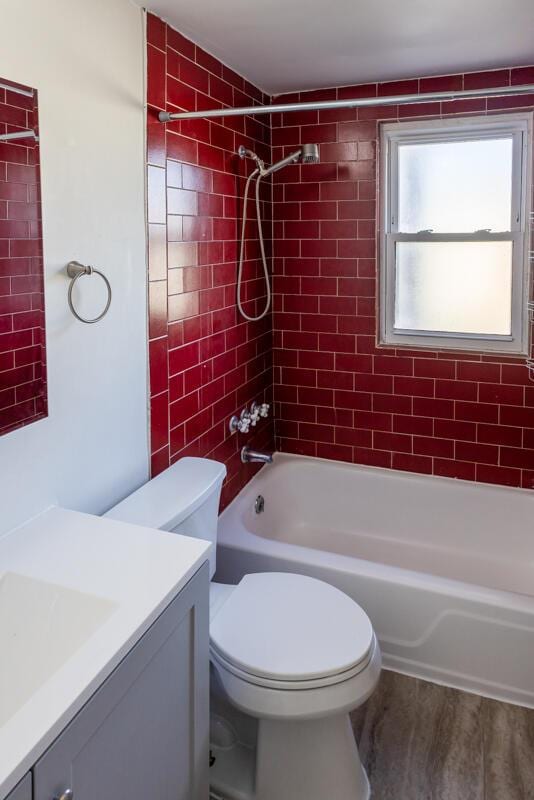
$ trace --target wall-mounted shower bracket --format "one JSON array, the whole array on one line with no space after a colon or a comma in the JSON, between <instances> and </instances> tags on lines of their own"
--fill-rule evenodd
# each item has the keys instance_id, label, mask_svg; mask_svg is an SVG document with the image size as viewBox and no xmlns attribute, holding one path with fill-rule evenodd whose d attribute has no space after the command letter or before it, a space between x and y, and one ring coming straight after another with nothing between
<instances>
[{"instance_id":1,"label":"wall-mounted shower bracket","mask_svg":"<svg viewBox=\"0 0 534 800\"><path fill-rule=\"evenodd\" d=\"M241 144L238 148L237 153L241 159L249 158L254 160L259 171L262 176L267 173L265 166L264 161L255 153Z\"/></svg>"}]
</instances>

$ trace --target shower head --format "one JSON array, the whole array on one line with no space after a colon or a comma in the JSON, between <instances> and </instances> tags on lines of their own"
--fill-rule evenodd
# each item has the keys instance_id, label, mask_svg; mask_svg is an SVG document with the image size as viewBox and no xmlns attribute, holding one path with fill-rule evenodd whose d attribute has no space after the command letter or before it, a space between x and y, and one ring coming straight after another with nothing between
<instances>
[{"instance_id":1,"label":"shower head","mask_svg":"<svg viewBox=\"0 0 534 800\"><path fill-rule=\"evenodd\" d=\"M303 144L301 147L301 152L300 161L303 163L319 163L319 149L317 144Z\"/></svg>"},{"instance_id":2,"label":"shower head","mask_svg":"<svg viewBox=\"0 0 534 800\"><path fill-rule=\"evenodd\" d=\"M317 144L303 144L299 149L267 168L262 173L262 177L269 175L290 164L299 162L304 164L317 163L319 162L319 149Z\"/></svg>"}]
</instances>

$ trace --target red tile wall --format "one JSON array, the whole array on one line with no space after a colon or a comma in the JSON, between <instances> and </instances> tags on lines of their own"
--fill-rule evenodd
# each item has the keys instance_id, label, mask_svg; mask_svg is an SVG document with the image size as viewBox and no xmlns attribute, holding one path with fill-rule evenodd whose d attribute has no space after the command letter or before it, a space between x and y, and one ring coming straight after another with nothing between
<instances>
[{"instance_id":1,"label":"red tile wall","mask_svg":"<svg viewBox=\"0 0 534 800\"><path fill-rule=\"evenodd\" d=\"M44 301L39 160L39 146L28 139L21 142L0 142L0 434L43 417L47 412L44 322ZM29 129L38 130L37 93L31 98L0 87L0 134ZM8 81L0 78L0 83L11 85Z\"/></svg>"},{"instance_id":2,"label":"red tile wall","mask_svg":"<svg viewBox=\"0 0 534 800\"><path fill-rule=\"evenodd\" d=\"M148 15L148 170L149 272L152 474L156 474L185 453L222 459L230 470L223 501L228 502L254 472L240 464L239 450L246 438L228 435L227 419L253 400L271 397L271 375L274 380L276 444L280 450L391 468L530 488L534 488L534 387L520 358L377 347L377 152L379 123L388 120L533 108L534 97L472 100L367 109L301 112L281 115L198 120L162 125L155 119L158 109L189 110L270 102L268 97L156 17ZM236 314L236 257L245 176L252 167L235 156L241 142L269 162L284 156L302 142L320 143L320 165L291 166L274 175L272 202L266 185L263 206L266 233L273 212L274 314L259 323L244 323ZM279 101L376 96L534 82L534 67L321 90L275 98ZM252 309L261 309L264 300L256 227L248 225L245 295ZM263 422L251 440L259 447L271 447L271 427Z\"/></svg>"},{"instance_id":3,"label":"red tile wall","mask_svg":"<svg viewBox=\"0 0 534 800\"><path fill-rule=\"evenodd\" d=\"M317 142L320 147L320 165L292 166L274 175L274 388L277 449L364 464L529 488L534 488L534 383L530 382L523 360L487 355L377 347L377 150L379 121L442 115L497 112L534 107L534 95L529 96L430 103L422 101L417 105L299 112L272 116L273 161L302 143ZM280 97L276 101L365 97L534 82L534 66L480 73L355 86Z\"/></svg>"},{"instance_id":4,"label":"red tile wall","mask_svg":"<svg viewBox=\"0 0 534 800\"><path fill-rule=\"evenodd\" d=\"M246 441L260 448L273 448L273 423L263 420L246 437L228 432L229 418L253 401L270 400L272 393L272 323L270 315L260 322L247 323L236 315L236 291L238 223L241 219L244 179L251 166L237 158L236 149L242 143L270 161L270 126L268 117L230 117L212 121L203 119L164 125L157 121L157 112L262 104L269 101L259 90L153 15L148 14L148 148L149 334L152 475L156 474L184 455L208 456L227 463L228 476L223 492L223 504L229 501L255 472L255 466L240 464L240 449ZM243 294L249 314L262 309L265 296L256 227L252 222L247 229ZM271 215L270 185L266 182L262 199L266 238L270 241Z\"/></svg>"}]
</instances>

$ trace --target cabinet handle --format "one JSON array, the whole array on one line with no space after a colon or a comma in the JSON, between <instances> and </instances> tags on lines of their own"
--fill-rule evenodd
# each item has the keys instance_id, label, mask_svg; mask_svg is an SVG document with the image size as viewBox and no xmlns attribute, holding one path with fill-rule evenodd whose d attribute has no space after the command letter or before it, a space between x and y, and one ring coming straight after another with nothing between
<instances>
[{"instance_id":1,"label":"cabinet handle","mask_svg":"<svg viewBox=\"0 0 534 800\"><path fill-rule=\"evenodd\" d=\"M74 800L74 795L72 790L71 789L67 789L58 796L55 797L54 800Z\"/></svg>"}]
</instances>

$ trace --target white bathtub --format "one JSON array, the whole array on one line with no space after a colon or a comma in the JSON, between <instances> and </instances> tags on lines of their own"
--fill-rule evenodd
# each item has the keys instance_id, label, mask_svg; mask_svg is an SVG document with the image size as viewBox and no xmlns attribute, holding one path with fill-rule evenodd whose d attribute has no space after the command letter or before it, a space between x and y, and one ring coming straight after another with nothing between
<instances>
[{"instance_id":1,"label":"white bathtub","mask_svg":"<svg viewBox=\"0 0 534 800\"><path fill-rule=\"evenodd\" d=\"M526 491L364 467L306 457L276 454L272 465L264 467L222 514L219 526L217 580L235 583L246 573L271 570L304 573L332 583L354 598L368 613L379 636L386 668L534 708L534 494ZM264 513L255 513L255 501L260 494L265 500Z\"/></svg>"}]
</instances>

